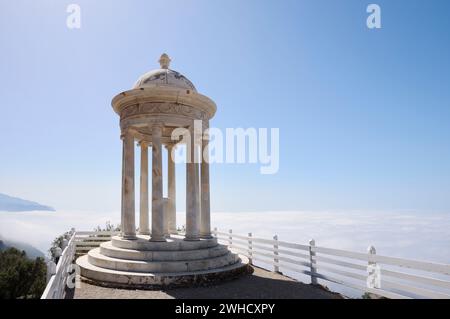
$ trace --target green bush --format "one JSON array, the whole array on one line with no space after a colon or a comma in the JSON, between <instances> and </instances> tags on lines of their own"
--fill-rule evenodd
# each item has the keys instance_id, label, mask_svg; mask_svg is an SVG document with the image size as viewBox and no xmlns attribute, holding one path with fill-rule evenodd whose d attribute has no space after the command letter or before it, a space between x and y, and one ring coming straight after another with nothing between
<instances>
[{"instance_id":1,"label":"green bush","mask_svg":"<svg viewBox=\"0 0 450 319\"><path fill-rule=\"evenodd\" d=\"M95 229L94 227L94 231L98 232L103 231L120 231L120 225L115 225L110 223L112 222L108 221L105 223L105 227L101 227L99 224Z\"/></svg>"},{"instance_id":2,"label":"green bush","mask_svg":"<svg viewBox=\"0 0 450 319\"><path fill-rule=\"evenodd\" d=\"M0 299L15 299L20 298L29 299L27 298L38 299L42 294L46 285L46 265L43 258L38 257L34 260L28 259L24 251L20 251L14 248L10 248L0 252Z\"/></svg>"}]
</instances>

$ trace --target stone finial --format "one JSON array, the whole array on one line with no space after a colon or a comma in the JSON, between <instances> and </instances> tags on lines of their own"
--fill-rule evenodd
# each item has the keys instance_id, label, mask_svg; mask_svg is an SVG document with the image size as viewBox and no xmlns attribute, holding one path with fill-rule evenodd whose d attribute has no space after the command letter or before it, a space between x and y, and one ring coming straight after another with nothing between
<instances>
[{"instance_id":1,"label":"stone finial","mask_svg":"<svg viewBox=\"0 0 450 319\"><path fill-rule=\"evenodd\" d=\"M169 56L165 53L163 53L160 58L158 62L159 62L162 69L168 69L170 65L171 60Z\"/></svg>"}]
</instances>

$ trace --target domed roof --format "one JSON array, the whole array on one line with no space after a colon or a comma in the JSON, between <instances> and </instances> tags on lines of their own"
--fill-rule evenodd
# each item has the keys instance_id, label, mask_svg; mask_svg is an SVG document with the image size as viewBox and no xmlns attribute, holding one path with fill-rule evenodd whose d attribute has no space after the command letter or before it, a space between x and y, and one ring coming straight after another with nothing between
<instances>
[{"instance_id":1,"label":"domed roof","mask_svg":"<svg viewBox=\"0 0 450 319\"><path fill-rule=\"evenodd\" d=\"M150 71L141 76L136 82L133 87L133 89L143 88L148 87L170 87L180 89L185 89L192 90L196 92L196 89L192 82L183 75L176 71L169 69L170 62L171 60L167 54L162 54L159 61L161 68Z\"/></svg>"}]
</instances>

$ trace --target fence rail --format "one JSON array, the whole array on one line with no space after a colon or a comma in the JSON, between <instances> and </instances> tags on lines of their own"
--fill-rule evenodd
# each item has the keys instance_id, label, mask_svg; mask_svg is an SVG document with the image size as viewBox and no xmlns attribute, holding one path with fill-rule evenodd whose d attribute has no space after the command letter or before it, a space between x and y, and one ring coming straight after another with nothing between
<instances>
[{"instance_id":1,"label":"fence rail","mask_svg":"<svg viewBox=\"0 0 450 319\"><path fill-rule=\"evenodd\" d=\"M226 244L237 253L247 256L252 264L255 261L262 263L265 269L269 264L274 272L289 271L309 276L312 284L317 284L319 279L325 281L334 283L358 290L363 292L388 298L427 298L450 299L450 265L380 255L376 254L375 248L371 246L367 253L356 252L338 249L317 246L314 240L310 241L309 245L302 245L278 240L278 236L274 236L272 240L264 238L256 238L250 232L247 236L236 234L231 230L227 232L218 231L216 227L212 233L222 244Z\"/></svg>"},{"instance_id":2,"label":"fence rail","mask_svg":"<svg viewBox=\"0 0 450 319\"><path fill-rule=\"evenodd\" d=\"M118 231L72 231L70 239L67 243L62 243L65 247L60 256L56 265L51 261L47 263L48 283L40 299L64 299L66 295L66 289L69 279L70 274L76 270L76 266L73 263L75 257L86 253L90 250L97 247L103 242L110 241L112 236L117 235Z\"/></svg>"},{"instance_id":3,"label":"fence rail","mask_svg":"<svg viewBox=\"0 0 450 319\"><path fill-rule=\"evenodd\" d=\"M65 246L63 251L57 262L56 267L53 261L47 262L47 271L49 279L46 287L40 299L64 299L65 297L68 278L73 269L73 259L75 255L76 246L75 241L76 233L72 233L68 243L64 244Z\"/></svg>"}]
</instances>

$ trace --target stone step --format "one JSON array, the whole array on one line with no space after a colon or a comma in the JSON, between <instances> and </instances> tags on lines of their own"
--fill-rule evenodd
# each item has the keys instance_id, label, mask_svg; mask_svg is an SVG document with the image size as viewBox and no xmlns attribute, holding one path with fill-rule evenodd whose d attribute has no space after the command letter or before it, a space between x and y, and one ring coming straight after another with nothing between
<instances>
[{"instance_id":1,"label":"stone step","mask_svg":"<svg viewBox=\"0 0 450 319\"><path fill-rule=\"evenodd\" d=\"M226 279L230 279L251 272L251 268L248 264L248 260L245 256L241 256L235 263L224 267L201 271L182 272L170 273L166 272L162 273L155 273L149 272L145 273L124 271L107 269L96 266L90 263L87 254L77 259L76 263L80 267L81 275L84 279L90 281L94 284L110 287L121 288L152 289L159 289L163 286L191 286L197 284L206 284Z\"/></svg>"},{"instance_id":2,"label":"stone step","mask_svg":"<svg viewBox=\"0 0 450 319\"><path fill-rule=\"evenodd\" d=\"M99 267L123 271L138 272L154 272L158 273L163 272L187 272L207 270L224 267L236 263L238 260L238 256L229 252L222 256L203 259L170 261L153 261L133 260L114 258L106 256L100 253L100 248L95 248L88 252L88 261L92 264Z\"/></svg>"},{"instance_id":3,"label":"stone step","mask_svg":"<svg viewBox=\"0 0 450 319\"><path fill-rule=\"evenodd\" d=\"M114 236L111 241L113 246L119 248L144 251L173 251L190 250L203 249L213 247L219 245L216 238L207 239L203 239L196 241L187 241L181 236L173 235L164 242L153 242L149 241L149 236L144 236L140 235L134 240L130 240L124 239L118 236Z\"/></svg>"},{"instance_id":4,"label":"stone step","mask_svg":"<svg viewBox=\"0 0 450 319\"><path fill-rule=\"evenodd\" d=\"M223 245L217 245L212 247L200 249L175 251L171 250L165 251L153 251L129 249L120 248L113 246L111 242L105 242L100 245L100 253L108 257L121 259L147 261L171 261L203 259L222 256L228 253L227 247Z\"/></svg>"}]
</instances>

